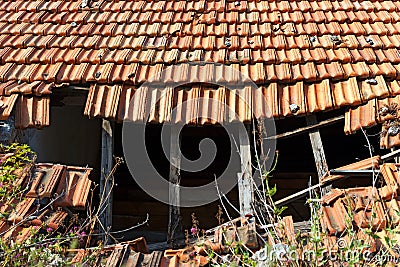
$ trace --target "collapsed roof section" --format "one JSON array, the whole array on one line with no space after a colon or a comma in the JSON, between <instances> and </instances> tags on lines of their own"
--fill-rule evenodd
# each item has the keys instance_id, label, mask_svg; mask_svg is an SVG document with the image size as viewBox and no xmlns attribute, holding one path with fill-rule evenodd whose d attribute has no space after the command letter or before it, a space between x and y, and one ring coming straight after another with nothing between
<instances>
[{"instance_id":1,"label":"collapsed roof section","mask_svg":"<svg viewBox=\"0 0 400 267\"><path fill-rule=\"evenodd\" d=\"M89 195L92 181L89 180L90 168L75 167L55 164L34 164L32 167L26 166L14 173L18 174L14 185L19 187L23 193L21 197L12 197L11 191L6 194L11 197L4 198L0 205L0 210L3 215L0 221L0 235L3 240L14 239L19 242L22 242L41 229L51 228L53 230L67 226L73 212L85 209ZM3 162L13 154L0 154L0 162Z\"/></svg>"}]
</instances>

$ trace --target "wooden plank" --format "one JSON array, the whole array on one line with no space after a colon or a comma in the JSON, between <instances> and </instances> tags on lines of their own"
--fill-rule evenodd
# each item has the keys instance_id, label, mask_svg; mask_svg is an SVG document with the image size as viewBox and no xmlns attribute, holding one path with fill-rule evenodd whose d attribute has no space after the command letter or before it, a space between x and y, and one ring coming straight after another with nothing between
<instances>
[{"instance_id":1,"label":"wooden plank","mask_svg":"<svg viewBox=\"0 0 400 267\"><path fill-rule=\"evenodd\" d=\"M356 162L337 168L337 170L360 170L375 169L379 169L379 163L381 160L380 156L373 156L375 157L365 159L360 161ZM322 182L326 183L340 179L344 177L343 175L336 175L332 173L332 171L331 170L328 176L323 177Z\"/></svg>"},{"instance_id":2,"label":"wooden plank","mask_svg":"<svg viewBox=\"0 0 400 267\"><path fill-rule=\"evenodd\" d=\"M391 155L387 158L393 158L396 164L397 162L397 165L400 161L400 150L396 150L395 148L391 148L391 152L387 155Z\"/></svg>"},{"instance_id":3,"label":"wooden plank","mask_svg":"<svg viewBox=\"0 0 400 267\"><path fill-rule=\"evenodd\" d=\"M378 175L380 172L380 170L343 170L333 169L329 171L332 175L336 175L345 177L352 176L371 176L374 174Z\"/></svg>"},{"instance_id":4,"label":"wooden plank","mask_svg":"<svg viewBox=\"0 0 400 267\"><path fill-rule=\"evenodd\" d=\"M173 247L178 246L177 242L179 237L183 233L182 222L182 218L180 208L180 192L179 188L180 182L180 163L181 165L180 142L179 127L175 125L171 125L170 154L170 162L169 183L170 181L169 190L169 199L170 203L169 210L168 237L168 243Z\"/></svg>"},{"instance_id":5,"label":"wooden plank","mask_svg":"<svg viewBox=\"0 0 400 267\"><path fill-rule=\"evenodd\" d=\"M284 133L268 137L265 139L279 139L286 138L309 132L309 131L319 129L326 126L336 123L343 120L344 119L344 115L342 115L337 117L325 120L325 121L318 122L315 124L311 124L304 127L299 128L295 130L286 132Z\"/></svg>"},{"instance_id":6,"label":"wooden plank","mask_svg":"<svg viewBox=\"0 0 400 267\"><path fill-rule=\"evenodd\" d=\"M381 160L384 161L390 160L396 157L400 157L400 149L396 150L393 150L389 153L383 156L381 156Z\"/></svg>"},{"instance_id":7,"label":"wooden plank","mask_svg":"<svg viewBox=\"0 0 400 267\"><path fill-rule=\"evenodd\" d=\"M279 200L275 202L275 205L280 206L285 205L303 197L309 194L310 191L321 189L322 192L324 188L328 188L334 182L340 179L347 178L345 177L352 176L370 176L373 174L379 174L381 170L329 170L332 174L336 175L336 179L327 180L315 185L297 192Z\"/></svg>"},{"instance_id":8,"label":"wooden plank","mask_svg":"<svg viewBox=\"0 0 400 267\"><path fill-rule=\"evenodd\" d=\"M280 206L285 205L296 200L301 198L309 194L310 191L313 191L323 187L325 185L319 184L318 184L311 187L307 188L289 196L279 200L275 202L275 205Z\"/></svg>"},{"instance_id":9,"label":"wooden plank","mask_svg":"<svg viewBox=\"0 0 400 267\"><path fill-rule=\"evenodd\" d=\"M312 147L314 157L318 175L320 183L325 175L329 171L325 155L321 137L318 129L314 129L309 132L309 135ZM307 116L306 115L306 119L307 125L316 125L317 123L316 114L312 114ZM331 190L331 186L327 186L329 187L324 188L321 192L323 196Z\"/></svg>"},{"instance_id":10,"label":"wooden plank","mask_svg":"<svg viewBox=\"0 0 400 267\"><path fill-rule=\"evenodd\" d=\"M247 214L253 214L253 210L252 205L254 201L254 195L252 179L251 151L250 148L250 125L246 125L246 129L243 129L243 127L238 127L239 140L239 144L241 163L241 173L238 174L238 182L240 213L241 216L245 216Z\"/></svg>"},{"instance_id":11,"label":"wooden plank","mask_svg":"<svg viewBox=\"0 0 400 267\"><path fill-rule=\"evenodd\" d=\"M112 159L113 153L113 130L110 121L103 119L102 124L102 138L101 161L101 166L100 189L100 199L104 198L104 202L101 208L104 212L100 216L100 221L102 225L99 228L100 233L108 232L111 231L112 225L112 191L113 177L109 177L110 171L111 173L113 163ZM102 236L104 244L110 244L110 238L106 235Z\"/></svg>"}]
</instances>

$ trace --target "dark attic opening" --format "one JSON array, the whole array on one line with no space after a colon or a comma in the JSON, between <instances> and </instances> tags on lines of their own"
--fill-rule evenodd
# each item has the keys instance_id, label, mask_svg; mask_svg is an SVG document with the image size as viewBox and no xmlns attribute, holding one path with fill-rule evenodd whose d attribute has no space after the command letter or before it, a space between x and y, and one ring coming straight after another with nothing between
<instances>
[{"instance_id":1,"label":"dark attic opening","mask_svg":"<svg viewBox=\"0 0 400 267\"><path fill-rule=\"evenodd\" d=\"M115 185L113 200L113 226L114 230L124 229L128 226L139 222L149 214L149 223L138 230L121 235L122 240L145 235L147 242L163 242L167 240L169 213L169 206L151 197L135 182L125 164L115 174ZM187 125L182 128L180 138L182 155L189 160L195 160L201 157L200 144L202 140L206 139L215 144L216 152L215 157L206 169L195 172L180 170L180 186L193 187L205 185L211 183L224 172L231 158L231 146L228 134L222 126L208 126L200 127ZM216 216L222 209L218 200L198 207L180 209L182 224L179 238L184 240L184 230L190 230L192 223L192 215L196 217L203 229L209 229L215 227L222 221L227 221L228 217L222 214L219 222ZM169 127L164 125L149 124L146 128L146 146L148 155L160 175L168 181L170 173L170 163L165 154L161 141L161 132L163 127ZM122 125L117 123L115 127L116 139L114 150L116 156L123 155L123 151L121 139L122 131ZM226 195L234 206L238 206L237 188L235 187ZM232 216L239 216L231 207L227 208ZM236 156L237 166L241 165Z\"/></svg>"}]
</instances>

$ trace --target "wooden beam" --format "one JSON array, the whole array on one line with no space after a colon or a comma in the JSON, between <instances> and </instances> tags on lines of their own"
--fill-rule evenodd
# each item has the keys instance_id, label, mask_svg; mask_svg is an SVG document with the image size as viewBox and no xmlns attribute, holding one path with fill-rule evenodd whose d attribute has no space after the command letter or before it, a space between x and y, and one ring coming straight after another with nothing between
<instances>
[{"instance_id":1,"label":"wooden beam","mask_svg":"<svg viewBox=\"0 0 400 267\"><path fill-rule=\"evenodd\" d=\"M101 166L100 189L100 200L104 199L103 205L99 208L104 211L100 216L100 224L99 229L100 233L109 232L112 227L112 204L113 206L112 197L112 191L113 177L108 176L111 173L113 161L113 128L110 121L102 119L102 136L101 159ZM110 244L110 238L105 234L102 236L104 244Z\"/></svg>"},{"instance_id":2,"label":"wooden beam","mask_svg":"<svg viewBox=\"0 0 400 267\"><path fill-rule=\"evenodd\" d=\"M322 179L326 174L329 171L325 155L321 137L318 129L314 129L309 132L309 135L312 147L314 157L318 175L319 179L320 184L322 180ZM317 123L316 115L315 114L311 114L306 117L307 126L308 125L316 125ZM324 195L330 191L331 191L331 186L327 186L329 187L324 188L321 193Z\"/></svg>"},{"instance_id":3,"label":"wooden beam","mask_svg":"<svg viewBox=\"0 0 400 267\"><path fill-rule=\"evenodd\" d=\"M309 194L310 191L313 191L328 185L326 185L318 184L311 187L304 189L289 196L279 200L275 202L275 205L280 206L285 205L291 202L301 198Z\"/></svg>"},{"instance_id":4,"label":"wooden beam","mask_svg":"<svg viewBox=\"0 0 400 267\"><path fill-rule=\"evenodd\" d=\"M321 189L322 192L324 188L328 188L334 182L340 179L342 179L351 176L370 176L374 174L379 174L381 170L337 170L333 169L335 170L330 170L330 173L334 175L338 175L336 179L329 180L322 183L317 184L310 187L297 192L293 194L279 200L275 202L275 205L280 206L285 205L296 200L301 198L309 194L310 191Z\"/></svg>"},{"instance_id":5,"label":"wooden beam","mask_svg":"<svg viewBox=\"0 0 400 267\"><path fill-rule=\"evenodd\" d=\"M309 194L309 191L316 190L320 188L322 189L328 187L334 182L340 179L346 178L350 176L370 176L373 174L380 174L379 166L378 168L372 164L367 170L363 169L344 169L347 165L343 167L336 169L330 170L329 173L330 175L334 175L334 179L325 179L318 184L302 190L286 197L275 202L276 205L281 206L296 200ZM380 157L381 160L384 161L390 160L400 155L400 149L391 152L387 154ZM369 158L365 160L369 160L374 161L374 158Z\"/></svg>"},{"instance_id":6,"label":"wooden beam","mask_svg":"<svg viewBox=\"0 0 400 267\"><path fill-rule=\"evenodd\" d=\"M171 125L170 148L170 165L169 180L170 184L169 189L169 199L170 203L169 210L168 237L168 242L173 248L180 245L177 243L179 236L183 234L182 222L182 218L180 208L180 192L179 188L180 182L180 168L181 160L180 147L180 143L181 139L179 133L179 127L175 125Z\"/></svg>"},{"instance_id":7,"label":"wooden beam","mask_svg":"<svg viewBox=\"0 0 400 267\"><path fill-rule=\"evenodd\" d=\"M319 129L326 126L336 123L343 120L344 119L344 115L340 116L322 121L315 124L308 125L304 127L299 128L295 130L286 132L284 133L268 137L265 139L281 139L290 137L298 135L304 133L306 133L312 130Z\"/></svg>"},{"instance_id":8,"label":"wooden beam","mask_svg":"<svg viewBox=\"0 0 400 267\"><path fill-rule=\"evenodd\" d=\"M256 143L255 145L257 146L254 148L259 150L259 158L261 167L265 170L267 169L265 165L265 163L267 159L266 151L264 151L264 136L267 136L267 133L265 127L264 120L260 118L256 120L256 131L254 131Z\"/></svg>"},{"instance_id":9,"label":"wooden beam","mask_svg":"<svg viewBox=\"0 0 400 267\"><path fill-rule=\"evenodd\" d=\"M389 153L383 156L381 156L381 160L384 161L390 160L392 159L400 156L400 149L396 150L393 150Z\"/></svg>"},{"instance_id":10,"label":"wooden beam","mask_svg":"<svg viewBox=\"0 0 400 267\"><path fill-rule=\"evenodd\" d=\"M336 175L345 177L354 176L371 176L374 174L380 174L380 170L343 170L334 169L330 170L330 172L331 175Z\"/></svg>"},{"instance_id":11,"label":"wooden beam","mask_svg":"<svg viewBox=\"0 0 400 267\"><path fill-rule=\"evenodd\" d=\"M252 177L251 153L250 146L250 125L245 125L246 129L245 131L242 127L238 127L239 141L239 145L241 164L241 173L238 174L238 189L239 193L240 215L244 216L247 214L253 214L253 210L252 205L254 201L254 195Z\"/></svg>"}]
</instances>

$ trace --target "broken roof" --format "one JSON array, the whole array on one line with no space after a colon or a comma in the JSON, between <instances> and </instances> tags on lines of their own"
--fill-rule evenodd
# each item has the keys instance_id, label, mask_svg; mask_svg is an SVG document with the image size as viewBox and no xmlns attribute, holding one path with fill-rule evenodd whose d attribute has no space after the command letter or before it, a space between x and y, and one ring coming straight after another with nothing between
<instances>
[{"instance_id":1,"label":"broken roof","mask_svg":"<svg viewBox=\"0 0 400 267\"><path fill-rule=\"evenodd\" d=\"M141 84L149 78L173 64L202 61L226 64L247 75L258 85L263 86L273 117L282 117L292 115L289 106L293 103L299 106L298 115L348 106L356 106L373 99L394 96L400 92L396 79L399 75L400 64L400 1L392 1L212 1L18 1L0 1L0 80L2 84L0 109L2 118L7 117L15 104L23 119L17 119L17 128L48 126L48 95L51 91L51 85L70 84L80 84L91 85L92 99L88 99L85 115L122 119L116 112L125 108L119 97L110 99L99 89L116 84L121 86L123 92ZM15 100L12 94L22 94L21 99ZM112 114L106 114L99 109L113 110ZM198 73L188 73L195 80ZM172 95L170 101L179 96Z\"/></svg>"},{"instance_id":2,"label":"broken roof","mask_svg":"<svg viewBox=\"0 0 400 267\"><path fill-rule=\"evenodd\" d=\"M13 197L12 193L9 198L5 198L0 204L0 210L2 217L0 220L0 235L3 240L12 239L22 242L38 231L42 228L49 227L56 231L60 227L66 226L72 212L77 212L85 208L89 195L92 181L89 180L90 168L75 167L48 163L35 164L31 167L25 165L22 171L14 172L18 175L15 182L21 189L24 194L20 197ZM0 162L5 162L6 158L13 154L0 154Z\"/></svg>"}]
</instances>

